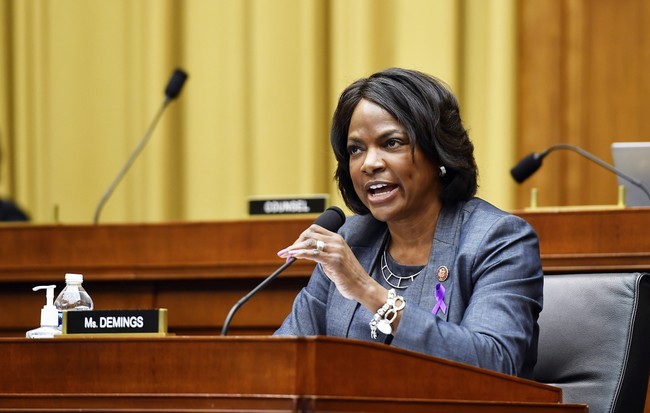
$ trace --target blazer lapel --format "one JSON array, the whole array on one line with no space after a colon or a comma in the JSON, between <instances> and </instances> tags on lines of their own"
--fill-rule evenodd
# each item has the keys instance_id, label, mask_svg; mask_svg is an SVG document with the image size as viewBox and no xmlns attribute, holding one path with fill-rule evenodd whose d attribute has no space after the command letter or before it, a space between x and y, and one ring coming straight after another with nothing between
<instances>
[{"instance_id":1,"label":"blazer lapel","mask_svg":"<svg viewBox=\"0 0 650 413\"><path fill-rule=\"evenodd\" d=\"M444 300L447 310L444 314L440 309L435 315L447 321L452 303L453 293L458 275L455 266L457 250L461 206L457 207L443 207L440 212L436 226L436 230L427 267L408 289L402 294L407 302L415 303L432 311L436 304L436 286L439 282L445 288ZM343 297L332 283L330 291L328 307L336 310L337 317L328 317L328 335L347 337L348 330L358 303ZM381 235L373 237L371 241L362 246L350 246L363 268L370 274L372 273L372 266L377 263L388 235L387 227ZM438 280L438 272L442 271L440 267L445 267L448 274L444 281Z\"/></svg>"},{"instance_id":2,"label":"blazer lapel","mask_svg":"<svg viewBox=\"0 0 650 413\"><path fill-rule=\"evenodd\" d=\"M444 290L444 301L447 310L443 313L442 308L438 309L435 315L444 320L448 320L449 311L452 304L453 292L457 277L455 265L457 250L457 244L456 240L458 231L459 215L454 208L443 207L439 215L434 238L427 267L424 273L416 279L413 285L406 290L405 299L408 303L409 299L422 307L432 310L436 307L436 285L440 283Z\"/></svg>"}]
</instances>

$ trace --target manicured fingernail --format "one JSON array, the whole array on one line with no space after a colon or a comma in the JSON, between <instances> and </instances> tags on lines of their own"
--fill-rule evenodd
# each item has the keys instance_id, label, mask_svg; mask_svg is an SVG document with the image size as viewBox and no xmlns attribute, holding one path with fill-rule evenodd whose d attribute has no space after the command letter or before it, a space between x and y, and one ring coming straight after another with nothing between
<instances>
[{"instance_id":1,"label":"manicured fingernail","mask_svg":"<svg viewBox=\"0 0 650 413\"><path fill-rule=\"evenodd\" d=\"M285 249L283 249L277 252L277 255L280 257L282 257L286 251L286 247Z\"/></svg>"}]
</instances>

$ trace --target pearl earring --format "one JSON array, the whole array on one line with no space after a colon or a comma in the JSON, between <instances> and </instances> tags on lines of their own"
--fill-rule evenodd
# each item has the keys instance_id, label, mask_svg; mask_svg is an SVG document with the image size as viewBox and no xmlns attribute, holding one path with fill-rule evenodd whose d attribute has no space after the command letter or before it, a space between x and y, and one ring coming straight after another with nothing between
<instances>
[{"instance_id":1,"label":"pearl earring","mask_svg":"<svg viewBox=\"0 0 650 413\"><path fill-rule=\"evenodd\" d=\"M446 168L444 166L440 166L439 169L439 177L443 178L444 177L446 176Z\"/></svg>"}]
</instances>

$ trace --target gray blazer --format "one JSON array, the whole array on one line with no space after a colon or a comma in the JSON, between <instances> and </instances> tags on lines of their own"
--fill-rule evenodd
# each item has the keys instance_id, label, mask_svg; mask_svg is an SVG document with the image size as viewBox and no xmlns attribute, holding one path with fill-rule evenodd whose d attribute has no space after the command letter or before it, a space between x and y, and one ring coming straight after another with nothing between
<instances>
[{"instance_id":1,"label":"gray blazer","mask_svg":"<svg viewBox=\"0 0 650 413\"><path fill-rule=\"evenodd\" d=\"M537 235L523 219L507 213L478 198L474 198L466 203L452 207L444 207L439 215L428 265L410 287L401 293L407 303L391 345L518 376L530 378L537 356L538 327L537 319L542 307L543 279ZM359 336L348 334L361 329L350 329L358 303L343 297L325 275L320 266L316 266L308 284L297 296L291 312L275 334L304 336L313 335L326 335L371 340L369 326L366 334ZM339 231L369 274L377 261L388 236L387 225L368 215L350 217ZM448 269L448 277L442 284L445 288L446 314L439 310L434 317L432 311L436 303L435 288L438 283L437 272L442 265Z\"/></svg>"}]
</instances>

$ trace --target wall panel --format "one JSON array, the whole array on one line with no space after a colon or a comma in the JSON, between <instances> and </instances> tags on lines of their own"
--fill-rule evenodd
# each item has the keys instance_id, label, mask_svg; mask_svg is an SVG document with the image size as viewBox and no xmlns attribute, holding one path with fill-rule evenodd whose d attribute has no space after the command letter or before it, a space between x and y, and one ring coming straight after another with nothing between
<instances>
[{"instance_id":1,"label":"wall panel","mask_svg":"<svg viewBox=\"0 0 650 413\"><path fill-rule=\"evenodd\" d=\"M522 157L531 152L538 152L553 144L566 143L576 145L609 163L613 162L610 146L615 141L649 141L650 137L647 121L650 105L650 70L650 55L648 44L650 37L650 5L644 0L558 0L540 1L526 0L520 2L517 19L518 31L518 156ZM544 162L544 167L517 190L517 207L528 206L531 187L539 188L539 206L591 205L614 204L617 199L617 184L615 176L593 163L572 152L564 151L550 154Z\"/></svg>"}]
</instances>

